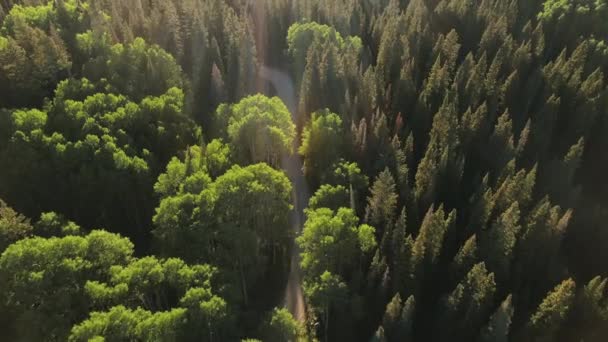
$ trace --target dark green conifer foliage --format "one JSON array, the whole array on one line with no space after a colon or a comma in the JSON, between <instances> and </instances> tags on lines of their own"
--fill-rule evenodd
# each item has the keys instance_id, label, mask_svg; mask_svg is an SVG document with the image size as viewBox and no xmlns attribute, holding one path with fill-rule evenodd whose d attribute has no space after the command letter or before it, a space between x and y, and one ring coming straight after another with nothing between
<instances>
[{"instance_id":1,"label":"dark green conifer foliage","mask_svg":"<svg viewBox=\"0 0 608 342\"><path fill-rule=\"evenodd\" d=\"M573 304L575 295L576 285L572 279L567 279L560 283L551 291L547 295L541 302L536 310L532 315L526 327L526 338L531 338L538 341L550 341L555 339L562 323L564 322Z\"/></svg>"}]
</instances>

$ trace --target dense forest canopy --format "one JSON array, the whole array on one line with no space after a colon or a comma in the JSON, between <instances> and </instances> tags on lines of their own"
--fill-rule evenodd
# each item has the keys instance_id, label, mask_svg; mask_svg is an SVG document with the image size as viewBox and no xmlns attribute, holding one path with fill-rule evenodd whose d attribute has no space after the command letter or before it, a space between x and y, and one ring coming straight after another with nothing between
<instances>
[{"instance_id":1,"label":"dense forest canopy","mask_svg":"<svg viewBox=\"0 0 608 342\"><path fill-rule=\"evenodd\" d=\"M608 0L395 0L1 0L0 5L0 324L5 341L589 341L608 341L608 36Z\"/></svg>"}]
</instances>

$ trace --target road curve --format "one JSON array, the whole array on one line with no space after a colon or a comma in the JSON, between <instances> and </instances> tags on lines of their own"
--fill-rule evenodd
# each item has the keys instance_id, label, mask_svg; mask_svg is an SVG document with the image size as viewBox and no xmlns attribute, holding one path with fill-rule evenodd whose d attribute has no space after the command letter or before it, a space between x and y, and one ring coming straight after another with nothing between
<instances>
[{"instance_id":1,"label":"road curve","mask_svg":"<svg viewBox=\"0 0 608 342\"><path fill-rule=\"evenodd\" d=\"M310 196L305 178L302 169L302 158L296 153L299 146L299 142L296 138L294 144L294 153L291 155L286 155L282 157L282 165L293 185L293 193L294 209L292 212L291 223L294 234L297 236L301 230L304 222L304 214L303 212L307 205ZM299 258L300 251L294 241L291 257L291 266L285 291L284 305L299 322L305 322L306 318L306 312L304 299L301 282L300 257ZM259 77L271 83L276 90L277 94L285 104L291 113L293 122L298 122L296 107L297 102L293 82L289 76L285 73L275 69L265 66L261 66L259 73Z\"/></svg>"}]
</instances>

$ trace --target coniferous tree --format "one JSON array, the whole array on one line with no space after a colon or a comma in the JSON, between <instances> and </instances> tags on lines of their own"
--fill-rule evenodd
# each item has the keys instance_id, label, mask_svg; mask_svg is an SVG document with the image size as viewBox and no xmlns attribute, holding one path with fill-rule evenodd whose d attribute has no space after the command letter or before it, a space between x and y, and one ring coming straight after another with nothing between
<instances>
[{"instance_id":1,"label":"coniferous tree","mask_svg":"<svg viewBox=\"0 0 608 342\"><path fill-rule=\"evenodd\" d=\"M505 281L509 278L514 249L521 226L519 223L520 219L520 210L517 202L514 202L510 208L499 216L486 233L482 235L481 246L482 255L488 266L489 270L495 273L497 280L501 282Z\"/></svg>"},{"instance_id":2,"label":"coniferous tree","mask_svg":"<svg viewBox=\"0 0 608 342\"><path fill-rule=\"evenodd\" d=\"M571 279L567 279L556 286L553 290L548 293L531 317L526 327L526 338L531 338L538 341L549 341L554 339L562 323L566 318L573 303L575 294L576 286L575 282Z\"/></svg>"},{"instance_id":3,"label":"coniferous tree","mask_svg":"<svg viewBox=\"0 0 608 342\"><path fill-rule=\"evenodd\" d=\"M508 295L507 297L500 305L492 315L488 323L481 331L478 341L483 342L487 341L500 342L507 342L508 340L514 309L512 303L512 296Z\"/></svg>"},{"instance_id":4,"label":"coniferous tree","mask_svg":"<svg viewBox=\"0 0 608 342\"><path fill-rule=\"evenodd\" d=\"M451 264L452 279L455 281L459 281L471 268L477 262L478 258L478 253L477 238L475 234L468 239L464 243L455 256Z\"/></svg>"},{"instance_id":5,"label":"coniferous tree","mask_svg":"<svg viewBox=\"0 0 608 342\"><path fill-rule=\"evenodd\" d=\"M442 302L443 313L439 321L441 325L449 327L446 329L437 331L437 338L441 340L450 340L456 338L458 339L469 340L475 337L478 332L471 327L478 327L488 315L493 301L496 289L496 285L493 273L488 272L483 262L474 265L467 275L446 298Z\"/></svg>"},{"instance_id":6,"label":"coniferous tree","mask_svg":"<svg viewBox=\"0 0 608 342\"><path fill-rule=\"evenodd\" d=\"M382 233L390 233L385 231L388 227L386 226L393 221L395 216L398 197L396 191L396 187L394 179L391 173L387 168L381 173L380 173L370 189L370 197L368 197L368 205L366 209L366 221L381 230Z\"/></svg>"}]
</instances>

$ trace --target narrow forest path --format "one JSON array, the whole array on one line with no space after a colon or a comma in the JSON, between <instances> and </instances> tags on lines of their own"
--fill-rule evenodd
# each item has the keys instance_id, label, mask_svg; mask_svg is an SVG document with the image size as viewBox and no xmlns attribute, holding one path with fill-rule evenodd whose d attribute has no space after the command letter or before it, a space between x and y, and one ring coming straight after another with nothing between
<instances>
[{"instance_id":1,"label":"narrow forest path","mask_svg":"<svg viewBox=\"0 0 608 342\"><path fill-rule=\"evenodd\" d=\"M299 146L299 139L295 139L294 144L294 154L282 157L282 167L287 173L293 185L293 193L294 209L292 212L291 225L296 237L301 230L304 222L304 210L308 204L308 201L310 196L305 178L302 169L302 158L296 153ZM301 281L300 258L299 256L300 252L294 240L291 256L291 266L285 291L285 305L294 317L300 322L305 322L306 318L306 313ZM263 79L271 83L276 90L277 94L285 104L291 113L293 122L299 122L296 109L297 102L293 82L289 76L285 73L263 65L260 70L259 76Z\"/></svg>"}]
</instances>

